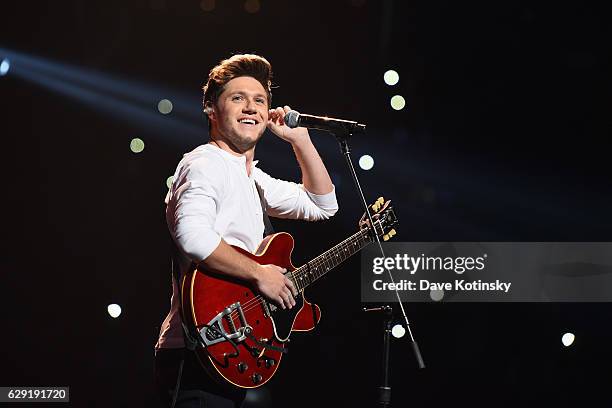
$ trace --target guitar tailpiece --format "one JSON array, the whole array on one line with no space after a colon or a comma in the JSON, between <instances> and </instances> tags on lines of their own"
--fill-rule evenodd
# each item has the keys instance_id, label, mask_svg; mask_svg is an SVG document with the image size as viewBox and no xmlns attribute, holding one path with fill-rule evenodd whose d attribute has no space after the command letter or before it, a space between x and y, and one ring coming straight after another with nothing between
<instances>
[{"instance_id":1,"label":"guitar tailpiece","mask_svg":"<svg viewBox=\"0 0 612 408\"><path fill-rule=\"evenodd\" d=\"M243 341L246 337L245 333L247 328L252 331L252 328L248 325L244 316L240 302L236 302L226 308L218 314L199 330L200 337L206 347L231 339L237 342ZM234 312L238 312L238 315L241 327L237 328L231 317ZM228 324L232 333L227 333L223 323L224 319Z\"/></svg>"}]
</instances>

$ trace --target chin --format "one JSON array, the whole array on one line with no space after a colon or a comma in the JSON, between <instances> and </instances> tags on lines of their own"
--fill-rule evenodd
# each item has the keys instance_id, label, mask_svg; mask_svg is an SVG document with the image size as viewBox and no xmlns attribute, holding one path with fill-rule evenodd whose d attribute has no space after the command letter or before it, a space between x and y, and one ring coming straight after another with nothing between
<instances>
[{"instance_id":1,"label":"chin","mask_svg":"<svg viewBox=\"0 0 612 408\"><path fill-rule=\"evenodd\" d=\"M248 146L247 150L252 147L260 140L263 135L263 132L262 132L258 134L246 135L241 135L237 137L235 141L237 146Z\"/></svg>"}]
</instances>

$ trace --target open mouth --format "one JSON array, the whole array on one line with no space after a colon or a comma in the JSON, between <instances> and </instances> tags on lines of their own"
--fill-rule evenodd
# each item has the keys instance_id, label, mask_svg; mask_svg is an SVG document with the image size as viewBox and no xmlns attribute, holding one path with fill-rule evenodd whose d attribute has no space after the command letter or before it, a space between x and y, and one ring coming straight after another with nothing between
<instances>
[{"instance_id":1,"label":"open mouth","mask_svg":"<svg viewBox=\"0 0 612 408\"><path fill-rule=\"evenodd\" d=\"M242 124L254 126L258 124L258 123L255 119L249 118L243 118L238 120L238 122Z\"/></svg>"}]
</instances>

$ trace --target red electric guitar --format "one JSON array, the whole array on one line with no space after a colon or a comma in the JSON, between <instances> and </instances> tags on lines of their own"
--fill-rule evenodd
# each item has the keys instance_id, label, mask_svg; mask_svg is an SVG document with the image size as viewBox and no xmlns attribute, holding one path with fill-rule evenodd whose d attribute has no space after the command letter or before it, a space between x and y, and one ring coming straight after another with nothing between
<instances>
[{"instance_id":1,"label":"red electric guitar","mask_svg":"<svg viewBox=\"0 0 612 408\"><path fill-rule=\"evenodd\" d=\"M199 360L210 375L222 383L227 382L242 388L256 388L268 382L276 372L292 332L312 330L320 320L321 312L319 306L309 303L304 296L304 289L345 260L375 240L374 233L386 240L395 234L394 227L397 221L389 201L379 198L372 207L374 223L373 229L364 213L359 223L360 231L297 269L290 260L295 240L287 233L276 233L265 238L253 254L235 246L236 250L261 264L274 264L287 269L286 273L300 293L296 298L296 306L290 309L282 309L269 302L243 282L199 267L195 267L181 279L183 318L191 334L199 344L196 350Z\"/></svg>"}]
</instances>

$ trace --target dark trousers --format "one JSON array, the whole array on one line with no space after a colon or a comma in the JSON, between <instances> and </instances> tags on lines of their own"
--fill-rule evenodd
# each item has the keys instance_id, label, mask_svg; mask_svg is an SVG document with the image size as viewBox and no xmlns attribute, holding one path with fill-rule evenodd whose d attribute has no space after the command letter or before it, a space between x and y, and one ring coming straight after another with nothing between
<instances>
[{"instance_id":1,"label":"dark trousers","mask_svg":"<svg viewBox=\"0 0 612 408\"><path fill-rule=\"evenodd\" d=\"M224 388L211 379L200 364L195 353L182 349L161 349L156 351L155 360L155 377L156 387L163 407L170 407L172 402L181 360L184 358L184 362L179 390L175 408L240 408L245 398L246 393L243 389Z\"/></svg>"}]
</instances>

